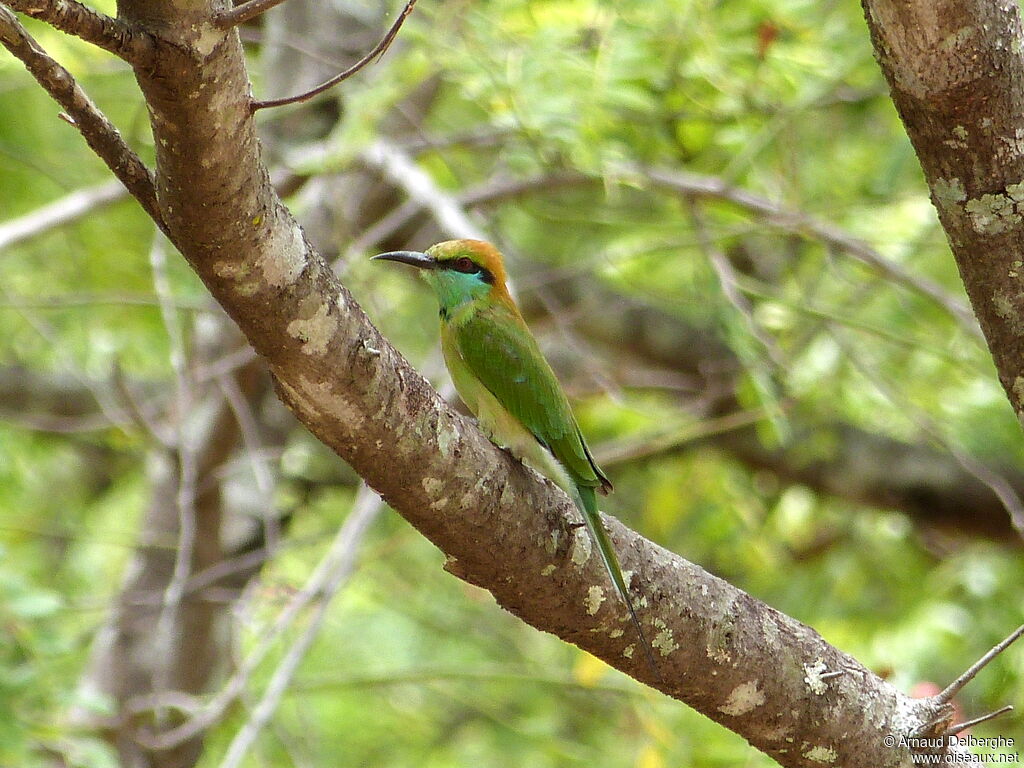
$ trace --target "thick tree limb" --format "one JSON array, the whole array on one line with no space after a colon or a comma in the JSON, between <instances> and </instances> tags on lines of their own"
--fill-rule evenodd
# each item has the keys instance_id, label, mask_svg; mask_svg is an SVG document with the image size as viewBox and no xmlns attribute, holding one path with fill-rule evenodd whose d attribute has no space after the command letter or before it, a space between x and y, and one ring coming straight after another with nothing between
<instances>
[{"instance_id":1,"label":"thick tree limb","mask_svg":"<svg viewBox=\"0 0 1024 768\"><path fill-rule=\"evenodd\" d=\"M65 110L71 122L80 132L89 146L140 203L145 211L163 228L161 213L156 200L153 176L137 156L124 141L116 127L106 118L78 85L70 73L44 51L4 5L0 5L0 44L21 61L36 80Z\"/></svg>"},{"instance_id":2,"label":"thick tree limb","mask_svg":"<svg viewBox=\"0 0 1024 768\"><path fill-rule=\"evenodd\" d=\"M928 0L862 0L875 51L895 103L919 159L974 310L994 358L1001 382L1019 418L1024 419L1024 291L1021 286L1024 257L1024 130L1020 117L1024 112L1024 33L1016 0L973 0L933 2Z\"/></svg>"},{"instance_id":3,"label":"thick tree limb","mask_svg":"<svg viewBox=\"0 0 1024 768\"><path fill-rule=\"evenodd\" d=\"M143 66L153 51L152 40L119 20L105 15L75 0L4 0L3 4L16 11L45 22L61 31L79 38L116 55L128 62Z\"/></svg>"}]
</instances>

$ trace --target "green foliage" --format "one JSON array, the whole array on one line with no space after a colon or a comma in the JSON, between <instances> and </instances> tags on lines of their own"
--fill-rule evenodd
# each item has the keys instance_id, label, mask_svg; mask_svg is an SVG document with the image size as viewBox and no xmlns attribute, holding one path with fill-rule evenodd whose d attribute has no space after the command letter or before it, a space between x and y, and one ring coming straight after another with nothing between
<instances>
[{"instance_id":1,"label":"green foliage","mask_svg":"<svg viewBox=\"0 0 1024 768\"><path fill-rule=\"evenodd\" d=\"M687 201L648 186L627 166L641 164L711 175L863 239L886 258L965 300L915 161L881 81L857 5L788 0L513 0L420 4L398 50L344 88L344 114L332 137L326 171L351 170L362 147L389 129L394 107L436 76L437 95L421 127L423 136L444 139L417 159L442 189L455 193L500 179L579 170L594 183L539 190L486 205L487 229L508 252L517 282L579 275L718 335L743 363L741 406L771 414L760 434L768 446L786 438L793 412L813 423L845 422L908 442L941 443L981 461L1024 467L1021 437L983 345L933 300L871 269L799 226L784 232L726 200ZM247 765L500 766L769 766L742 739L499 610L489 596L443 573L440 553L393 514L379 520L362 549L359 570L332 607L325 627ZM615 352L587 348L594 367L567 380L595 449L678 438L679 448L615 465L607 512L805 623L907 691L922 680L945 684L1020 620L1024 569L1017 549L977 541L937 539L898 513L859 506L750 468L693 440L704 424L684 389L617 383L613 355L631 350L628 337ZM152 438L132 424L68 434L34 429L30 417L4 411L0 447L0 765L43 766L51 749L88 768L114 766L114 757L96 733L77 731L65 718L75 705L103 711L112 705L76 692L92 639L120 579L149 492L141 465ZM76 377L115 397L118 375L172 392L169 344L156 302L149 259L155 228L128 202L0 253L0 366L22 365L36 375ZM56 108L10 57L0 56L0 224L108 175ZM294 437L285 456L282 498L297 504L288 543L245 600L238 647L250 650L318 561L351 502L351 493L325 484L337 462L305 437ZM425 288L392 271L352 262L344 279L384 332L438 384L443 383L431 319L436 310ZM33 25L47 49L68 65L146 159L152 154L132 76L107 57ZM1008 653L970 687L962 702L970 716L1023 698L1024 649ZM204 289L180 259L171 259L169 278L188 333L205 305ZM240 704L209 736L201 766L215 767L249 710ZM739 303L725 296L704 237L738 269ZM249 685L257 697L295 633L286 636ZM822 433L800 446L809 459L829 454L833 435ZM1024 738L1019 720L1006 719L984 731ZM541 342L554 350L574 339L556 330ZM483 134L497 135L498 144L456 140Z\"/></svg>"}]
</instances>

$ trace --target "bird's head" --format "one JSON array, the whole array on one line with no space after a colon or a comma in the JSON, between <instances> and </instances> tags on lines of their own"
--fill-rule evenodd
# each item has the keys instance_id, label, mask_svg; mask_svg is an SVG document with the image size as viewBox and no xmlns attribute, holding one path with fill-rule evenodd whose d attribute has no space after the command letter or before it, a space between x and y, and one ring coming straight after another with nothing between
<instances>
[{"instance_id":1,"label":"bird's head","mask_svg":"<svg viewBox=\"0 0 1024 768\"><path fill-rule=\"evenodd\" d=\"M488 297L510 301L506 286L506 275L500 252L491 244L483 241L463 239L441 242L423 252L409 251L397 251L375 255L373 259L389 260L417 267L428 283L434 288L443 309L450 309L469 301Z\"/></svg>"}]
</instances>

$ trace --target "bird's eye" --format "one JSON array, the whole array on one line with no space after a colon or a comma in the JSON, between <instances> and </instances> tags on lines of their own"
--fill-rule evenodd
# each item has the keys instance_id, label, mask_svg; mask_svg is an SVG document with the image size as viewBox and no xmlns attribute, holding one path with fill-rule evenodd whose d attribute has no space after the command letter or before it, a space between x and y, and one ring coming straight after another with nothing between
<instances>
[{"instance_id":1,"label":"bird's eye","mask_svg":"<svg viewBox=\"0 0 1024 768\"><path fill-rule=\"evenodd\" d=\"M455 270L464 273L471 273L479 271L479 268L472 259L465 257L460 257L455 259L452 265Z\"/></svg>"}]
</instances>

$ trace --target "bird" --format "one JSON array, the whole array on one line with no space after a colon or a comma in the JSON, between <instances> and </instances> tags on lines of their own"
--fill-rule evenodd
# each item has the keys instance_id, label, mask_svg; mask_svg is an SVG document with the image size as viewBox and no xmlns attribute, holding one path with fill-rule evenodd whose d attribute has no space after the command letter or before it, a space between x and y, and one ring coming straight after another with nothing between
<instances>
[{"instance_id":1,"label":"bird","mask_svg":"<svg viewBox=\"0 0 1024 768\"><path fill-rule=\"evenodd\" d=\"M619 600L626 606L654 675L661 679L651 646L643 630L632 601L617 556L598 511L597 493L607 494L614 488L594 459L574 415L569 400L509 292L502 255L494 245L480 240L460 239L438 243L423 251L390 251L371 258L415 266L435 292L439 303L442 354L456 390L490 440L554 482L568 494L579 510Z\"/></svg>"}]
</instances>

